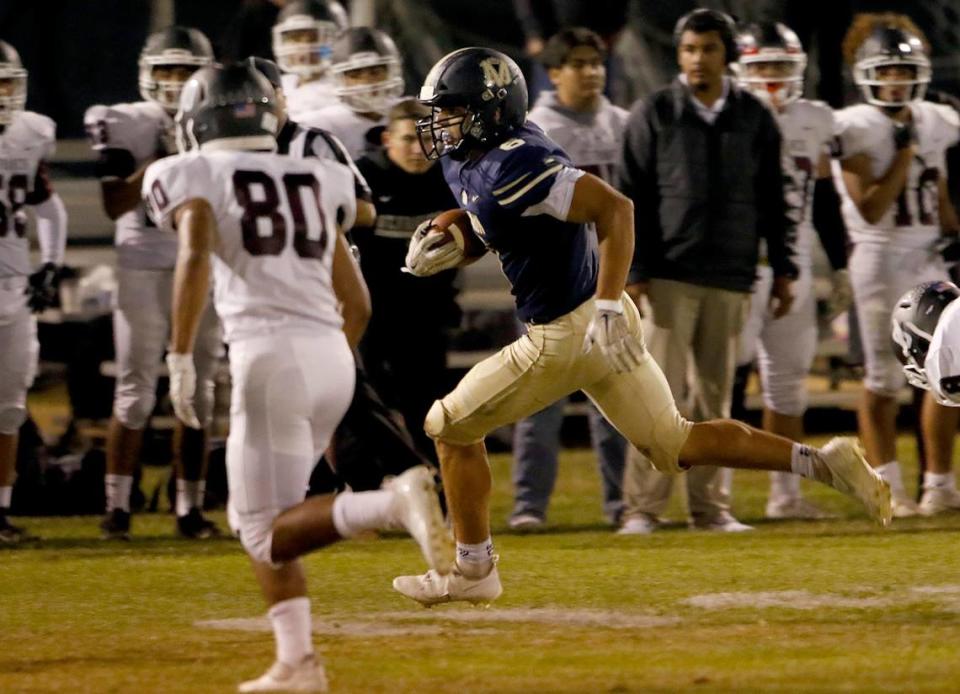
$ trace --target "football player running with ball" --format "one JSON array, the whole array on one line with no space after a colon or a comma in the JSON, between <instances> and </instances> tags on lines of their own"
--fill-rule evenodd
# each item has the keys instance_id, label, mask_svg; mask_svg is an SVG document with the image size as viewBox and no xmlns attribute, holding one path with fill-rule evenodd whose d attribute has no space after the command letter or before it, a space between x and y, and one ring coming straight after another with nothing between
<instances>
[{"instance_id":1,"label":"football player running with ball","mask_svg":"<svg viewBox=\"0 0 960 694\"><path fill-rule=\"evenodd\" d=\"M172 121L183 84L196 69L213 61L213 53L208 39L196 29L175 26L148 36L139 60L139 84L143 102L90 107L85 115L85 126L93 149L100 156L97 163L105 211L116 222L117 290L113 321L117 371L113 410L107 436L106 515L100 525L104 539L130 539L130 499L134 470L139 459L144 429L155 405L157 381L170 331L170 304L177 239L160 231L146 215L139 192L144 172L149 163L175 152ZM199 429L178 424L174 433L173 465L177 480L176 509L178 534L190 538L204 538L219 534L218 528L201 514L206 472L206 426L212 414L215 369L222 352L219 324L212 309L205 315L201 336L197 343Z\"/></svg>"},{"instance_id":2,"label":"football player running with ball","mask_svg":"<svg viewBox=\"0 0 960 694\"><path fill-rule=\"evenodd\" d=\"M435 440L457 544L457 565L452 573L397 577L394 589L425 605L457 600L484 603L496 599L502 592L489 525L490 472L483 440L488 432L529 415L576 390L583 389L605 417L663 473L677 473L694 465L717 465L797 473L832 486L860 500L874 519L886 525L890 518L889 488L864 460L854 439L834 439L820 450L725 419L693 424L680 416L663 373L645 350L638 311L624 289L634 244L633 203L600 179L573 167L568 157L536 125L525 123L528 90L518 66L504 54L488 48L463 48L444 57L430 70L419 96L433 113L418 124L427 157L442 157L444 174L456 199L469 215L474 231L498 257L516 298L518 317L528 325L527 334L473 368L450 394L435 403L425 419L425 431ZM459 264L443 231L425 226L412 237L406 264L409 272L424 276Z\"/></svg>"},{"instance_id":3,"label":"football player running with ball","mask_svg":"<svg viewBox=\"0 0 960 694\"><path fill-rule=\"evenodd\" d=\"M247 553L267 604L277 646L276 662L262 677L242 684L239 691L326 691L326 674L313 655L310 607L300 555L372 528L405 527L418 542L432 570L447 574L454 564L453 545L441 513L432 475L424 465L409 469L382 490L305 498L310 472L348 406L355 385L352 349L360 338L370 313L369 295L342 232L353 224L356 206L354 172L339 163L314 158L298 159L274 154L279 123L276 96L269 82L248 63L233 66L204 68L186 83L178 116L182 149L192 150L154 163L146 172L142 191L162 229L176 232L179 244L174 286L171 350L167 360L171 375L171 395L178 418L197 427L194 348L213 279L213 299L229 345L232 385L230 432L227 445L228 516Z\"/></svg>"},{"instance_id":4,"label":"football player running with ball","mask_svg":"<svg viewBox=\"0 0 960 694\"><path fill-rule=\"evenodd\" d=\"M22 66L18 53L10 44L0 41L0 198L0 545L19 542L29 537L25 531L11 524L7 518L11 504L19 429L27 417L26 396L35 374L39 350L36 321L32 313L48 307L56 297L57 268L62 263L66 236L67 214L62 200L51 188L45 161L55 150L55 123L45 116L24 110L27 92L27 72ZM24 206L33 208L41 250L42 266L35 271L30 266L30 252Z\"/></svg>"}]
</instances>

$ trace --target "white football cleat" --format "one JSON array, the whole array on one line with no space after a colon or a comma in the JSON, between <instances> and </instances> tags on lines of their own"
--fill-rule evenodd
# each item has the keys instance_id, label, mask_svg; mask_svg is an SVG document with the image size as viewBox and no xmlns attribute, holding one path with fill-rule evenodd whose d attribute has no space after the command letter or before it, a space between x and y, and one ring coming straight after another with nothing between
<instances>
[{"instance_id":1,"label":"white football cleat","mask_svg":"<svg viewBox=\"0 0 960 694\"><path fill-rule=\"evenodd\" d=\"M406 471L389 482L387 486L394 494L392 517L397 525L404 527L418 544L430 568L441 574L448 574L453 571L456 555L455 545L451 532L445 525L432 472L425 466L417 466Z\"/></svg>"},{"instance_id":2,"label":"white football cleat","mask_svg":"<svg viewBox=\"0 0 960 694\"><path fill-rule=\"evenodd\" d=\"M918 508L918 512L922 515L929 516L947 512L960 510L960 493L955 488L949 487L930 487L924 489Z\"/></svg>"},{"instance_id":3,"label":"white football cleat","mask_svg":"<svg viewBox=\"0 0 960 694\"><path fill-rule=\"evenodd\" d=\"M531 513L523 513L517 515L511 516L508 521L508 526L513 530L520 532L528 532L542 529L545 525L544 519Z\"/></svg>"},{"instance_id":4,"label":"white football cleat","mask_svg":"<svg viewBox=\"0 0 960 694\"><path fill-rule=\"evenodd\" d=\"M244 682L238 686L238 692L328 692L328 684L324 668L313 656L309 656L296 665L291 665L276 661L265 674L257 679Z\"/></svg>"},{"instance_id":5,"label":"white football cleat","mask_svg":"<svg viewBox=\"0 0 960 694\"><path fill-rule=\"evenodd\" d=\"M401 576L394 579L393 586L395 590L427 607L448 602L465 601L477 605L488 605L502 594L502 587L496 566L497 557L494 557L494 565L488 575L477 579L467 578L461 573L458 567L445 576L433 570L419 576Z\"/></svg>"},{"instance_id":6,"label":"white football cleat","mask_svg":"<svg viewBox=\"0 0 960 694\"><path fill-rule=\"evenodd\" d=\"M857 440L849 437L837 437L830 440L819 452L819 458L832 475L831 485L837 490L856 498L864 504L869 515L885 528L890 524L892 517L891 490L889 485L867 462Z\"/></svg>"},{"instance_id":7,"label":"white football cleat","mask_svg":"<svg viewBox=\"0 0 960 694\"><path fill-rule=\"evenodd\" d=\"M892 513L894 518L906 518L918 516L920 512L917 503L906 495L906 493L902 491L898 493L894 492L892 496Z\"/></svg>"},{"instance_id":8,"label":"white football cleat","mask_svg":"<svg viewBox=\"0 0 960 694\"><path fill-rule=\"evenodd\" d=\"M706 523L692 523L692 527L697 530L702 530L714 532L736 533L753 531L754 527L739 521L728 512L721 512L714 518Z\"/></svg>"},{"instance_id":9,"label":"white football cleat","mask_svg":"<svg viewBox=\"0 0 960 694\"><path fill-rule=\"evenodd\" d=\"M653 533L660 527L660 523L658 519L647 514L643 514L636 516L632 516L624 520L621 526L616 532L617 535L645 535Z\"/></svg>"},{"instance_id":10,"label":"white football cleat","mask_svg":"<svg viewBox=\"0 0 960 694\"><path fill-rule=\"evenodd\" d=\"M812 503L801 497L771 497L766 504L765 513L766 518L773 520L820 520L836 518L833 514L827 513Z\"/></svg>"}]
</instances>

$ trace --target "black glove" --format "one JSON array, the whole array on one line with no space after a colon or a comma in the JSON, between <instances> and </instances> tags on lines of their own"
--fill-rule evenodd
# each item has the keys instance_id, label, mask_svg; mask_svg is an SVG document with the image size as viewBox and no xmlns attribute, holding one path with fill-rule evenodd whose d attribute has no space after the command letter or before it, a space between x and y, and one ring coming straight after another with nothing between
<instances>
[{"instance_id":1,"label":"black glove","mask_svg":"<svg viewBox=\"0 0 960 694\"><path fill-rule=\"evenodd\" d=\"M896 150L900 150L906 148L917 142L916 130L912 120L905 123L894 122L893 138Z\"/></svg>"},{"instance_id":2,"label":"black glove","mask_svg":"<svg viewBox=\"0 0 960 694\"><path fill-rule=\"evenodd\" d=\"M59 269L56 264L47 262L28 278L28 286L25 292L28 296L28 305L33 312L37 313L57 304L58 300Z\"/></svg>"}]
</instances>

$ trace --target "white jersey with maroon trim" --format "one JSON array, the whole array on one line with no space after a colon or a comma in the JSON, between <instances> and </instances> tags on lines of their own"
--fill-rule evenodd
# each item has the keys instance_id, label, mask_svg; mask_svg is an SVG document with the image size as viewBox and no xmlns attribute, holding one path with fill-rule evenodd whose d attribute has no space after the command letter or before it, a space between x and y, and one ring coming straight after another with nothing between
<instances>
[{"instance_id":1,"label":"white jersey with maroon trim","mask_svg":"<svg viewBox=\"0 0 960 694\"><path fill-rule=\"evenodd\" d=\"M301 83L295 75L284 74L283 79L283 86L286 102L288 115L291 119L299 121L301 114L316 111L339 102L332 80L328 77Z\"/></svg>"},{"instance_id":2,"label":"white jersey with maroon trim","mask_svg":"<svg viewBox=\"0 0 960 694\"><path fill-rule=\"evenodd\" d=\"M833 112L825 103L800 99L787 105L782 111L775 113L781 131L783 142L782 150L784 171L789 178L785 187L787 202L797 226L797 238L794 262L808 267L811 262L812 246L816 233L813 227L813 199L818 165L821 155L829 155L836 129Z\"/></svg>"},{"instance_id":3,"label":"white jersey with maroon trim","mask_svg":"<svg viewBox=\"0 0 960 694\"><path fill-rule=\"evenodd\" d=\"M352 226L356 211L353 173L345 166L328 160L308 159L298 160L272 153L218 151L182 154L156 162L147 169L143 186L144 196L163 232L173 232L173 212L184 202L197 198L208 201L217 220L218 238L213 256L215 309L222 320L226 341L266 335L279 330L341 329L342 321L332 283L332 264L339 217L343 229Z\"/></svg>"},{"instance_id":4,"label":"white jersey with maroon trim","mask_svg":"<svg viewBox=\"0 0 960 694\"><path fill-rule=\"evenodd\" d=\"M346 148L351 158L356 160L378 144L371 141L370 136L373 129L386 127L389 123L386 115L376 120L372 120L355 112L343 103L335 103L319 110L302 113L297 119L302 125L313 128L320 128L333 134Z\"/></svg>"},{"instance_id":5,"label":"white jersey with maroon trim","mask_svg":"<svg viewBox=\"0 0 960 694\"><path fill-rule=\"evenodd\" d=\"M930 389L939 404L960 407L960 300L955 300L945 308L936 326L927 354L924 367Z\"/></svg>"},{"instance_id":6,"label":"white jersey with maroon trim","mask_svg":"<svg viewBox=\"0 0 960 694\"><path fill-rule=\"evenodd\" d=\"M45 162L54 152L56 143L56 125L51 119L43 115L27 111L14 113L12 122L0 133L0 278L28 275L32 270L29 257L29 242L26 237L27 219L23 206L38 204L48 199L52 193L46 171Z\"/></svg>"},{"instance_id":7,"label":"white jersey with maroon trim","mask_svg":"<svg viewBox=\"0 0 960 694\"><path fill-rule=\"evenodd\" d=\"M938 178L946 175L945 151L960 139L960 119L954 110L948 106L923 101L910 104L917 139L916 154L909 170L905 188L876 225L867 223L858 215L851 214L850 202L845 204L845 217L851 238L856 243L888 244L894 247L913 249L929 248L940 235ZM841 160L862 154L868 157L872 174L876 180L887 172L896 154L893 138L894 121L878 108L864 103L840 110L836 114Z\"/></svg>"},{"instance_id":8,"label":"white jersey with maroon trim","mask_svg":"<svg viewBox=\"0 0 960 694\"><path fill-rule=\"evenodd\" d=\"M93 150L98 153L97 172L101 180L126 179L150 160L175 152L169 141L173 121L163 108L153 102L145 101L110 106L96 105L89 108L84 116L84 124ZM132 269L158 270L173 268L176 256L176 241L168 234L160 234L153 222L146 216L143 204L116 219L115 238L119 266Z\"/></svg>"}]
</instances>

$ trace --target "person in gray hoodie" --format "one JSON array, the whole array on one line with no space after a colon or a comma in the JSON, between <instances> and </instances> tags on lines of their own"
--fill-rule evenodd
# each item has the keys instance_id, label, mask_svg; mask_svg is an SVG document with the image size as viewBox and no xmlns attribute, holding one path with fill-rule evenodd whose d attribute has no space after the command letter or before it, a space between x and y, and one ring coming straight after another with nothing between
<instances>
[{"instance_id":1,"label":"person in gray hoodie","mask_svg":"<svg viewBox=\"0 0 960 694\"><path fill-rule=\"evenodd\" d=\"M549 39L539 57L547 71L555 90L542 92L527 117L537 125L567 153L576 166L614 185L614 168L619 158L628 111L612 104L603 94L606 81L605 61L606 49L602 37L589 29L577 27L561 30ZM511 527L518 530L533 530L544 525L548 505L557 476L561 426L567 399L564 398L534 415L518 422L514 430L514 463L515 505L509 521ZM612 524L619 524L622 508L622 480L626 454L626 441L602 416L591 402L588 406L590 431L601 474L604 514Z\"/></svg>"}]
</instances>

